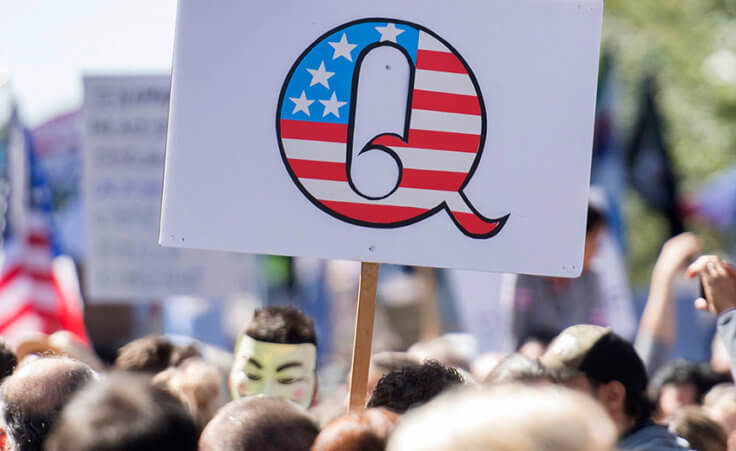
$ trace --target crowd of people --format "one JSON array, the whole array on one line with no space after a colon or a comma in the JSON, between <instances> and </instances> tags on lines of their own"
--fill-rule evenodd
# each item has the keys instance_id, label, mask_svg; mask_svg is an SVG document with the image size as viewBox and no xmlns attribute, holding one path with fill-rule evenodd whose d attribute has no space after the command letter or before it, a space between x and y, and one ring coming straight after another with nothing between
<instances>
[{"instance_id":1,"label":"crowd of people","mask_svg":"<svg viewBox=\"0 0 736 451\"><path fill-rule=\"evenodd\" d=\"M547 339L521 332L517 353L479 357L477 362L465 360L440 338L405 350L372 355L365 408L347 410L347 379L341 388L322 392L317 365L317 336L312 319L294 306L271 306L257 310L238 338L232 357L223 361L195 345L179 345L162 336L146 336L122 346L113 365L107 367L93 353L69 339L46 340L46 346L0 347L0 422L3 449L23 451L116 451L131 450L276 451L551 450L684 450L717 451L736 450L736 392L731 373L736 367L736 268L716 255L697 256L700 241L690 233L671 238L664 246L654 268L649 296L636 339L630 343L608 327L563 316L552 318L558 330ZM704 296L695 301L695 308L707 310L717 317L717 339L725 349L727 363L713 364L668 359L668 348L673 340L671 303L673 279L680 271L700 280ZM553 315L541 315L516 325L549 320Z\"/></svg>"}]
</instances>

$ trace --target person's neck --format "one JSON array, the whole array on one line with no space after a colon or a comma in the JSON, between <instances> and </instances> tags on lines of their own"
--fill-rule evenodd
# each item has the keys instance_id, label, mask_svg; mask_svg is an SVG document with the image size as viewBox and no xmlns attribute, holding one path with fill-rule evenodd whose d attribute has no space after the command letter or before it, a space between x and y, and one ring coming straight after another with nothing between
<instances>
[{"instance_id":1,"label":"person's neck","mask_svg":"<svg viewBox=\"0 0 736 451\"><path fill-rule=\"evenodd\" d=\"M622 413L618 418L612 418L619 432L620 436L625 436L629 434L639 423L636 419L627 415Z\"/></svg>"}]
</instances>

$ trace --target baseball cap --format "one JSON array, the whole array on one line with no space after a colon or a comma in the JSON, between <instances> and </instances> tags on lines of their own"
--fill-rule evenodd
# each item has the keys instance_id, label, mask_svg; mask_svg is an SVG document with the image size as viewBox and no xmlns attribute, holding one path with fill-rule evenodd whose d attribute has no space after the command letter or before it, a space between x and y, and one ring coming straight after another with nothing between
<instances>
[{"instance_id":1,"label":"baseball cap","mask_svg":"<svg viewBox=\"0 0 736 451\"><path fill-rule=\"evenodd\" d=\"M569 327L559 334L552 342L539 361L554 373L557 378L564 380L580 375L584 375L594 382L605 383L618 380L626 389L628 394L635 396L641 395L645 392L648 381L647 375L642 361L636 352L632 344L616 334L609 328L593 325L582 324Z\"/></svg>"}]
</instances>

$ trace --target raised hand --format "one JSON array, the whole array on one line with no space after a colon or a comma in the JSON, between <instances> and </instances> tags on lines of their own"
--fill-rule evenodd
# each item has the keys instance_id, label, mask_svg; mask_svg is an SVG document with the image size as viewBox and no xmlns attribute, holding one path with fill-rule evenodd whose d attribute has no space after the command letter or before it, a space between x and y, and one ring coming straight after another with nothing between
<instances>
[{"instance_id":1,"label":"raised hand","mask_svg":"<svg viewBox=\"0 0 736 451\"><path fill-rule=\"evenodd\" d=\"M736 308L736 269L729 263L714 255L706 255L700 257L687 268L687 275L692 278L700 277L705 297L698 298L695 302L695 307L701 310L707 310L717 315L731 309Z\"/></svg>"},{"instance_id":2,"label":"raised hand","mask_svg":"<svg viewBox=\"0 0 736 451\"><path fill-rule=\"evenodd\" d=\"M663 246L654 268L653 275L653 279L657 278L662 279L670 279L675 276L678 272L685 270L688 263L692 261L701 251L701 240L694 234L687 232L678 235L668 240Z\"/></svg>"}]
</instances>

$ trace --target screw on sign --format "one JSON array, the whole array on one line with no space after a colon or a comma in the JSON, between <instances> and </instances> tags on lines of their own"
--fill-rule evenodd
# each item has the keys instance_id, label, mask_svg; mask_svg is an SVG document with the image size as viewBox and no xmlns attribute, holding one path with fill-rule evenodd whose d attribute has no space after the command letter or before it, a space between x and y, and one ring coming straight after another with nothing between
<instances>
[{"instance_id":1,"label":"screw on sign","mask_svg":"<svg viewBox=\"0 0 736 451\"><path fill-rule=\"evenodd\" d=\"M276 125L282 156L291 177L302 192L318 207L341 220L366 227L391 228L412 224L445 209L460 230L469 237L487 238L499 233L509 216L493 219L487 218L475 209L463 192L481 157L486 133L486 113L477 81L469 67L456 50L433 32L419 25L392 19L363 19L337 27L319 38L299 57L286 78L279 101ZM356 186L351 175L352 152L355 124L355 108L361 63L370 50L389 45L403 53L411 69L403 134L382 133L370 140L358 154L375 150L384 152L394 159L399 169L392 189L383 196L372 196L362 193Z\"/></svg>"}]
</instances>

